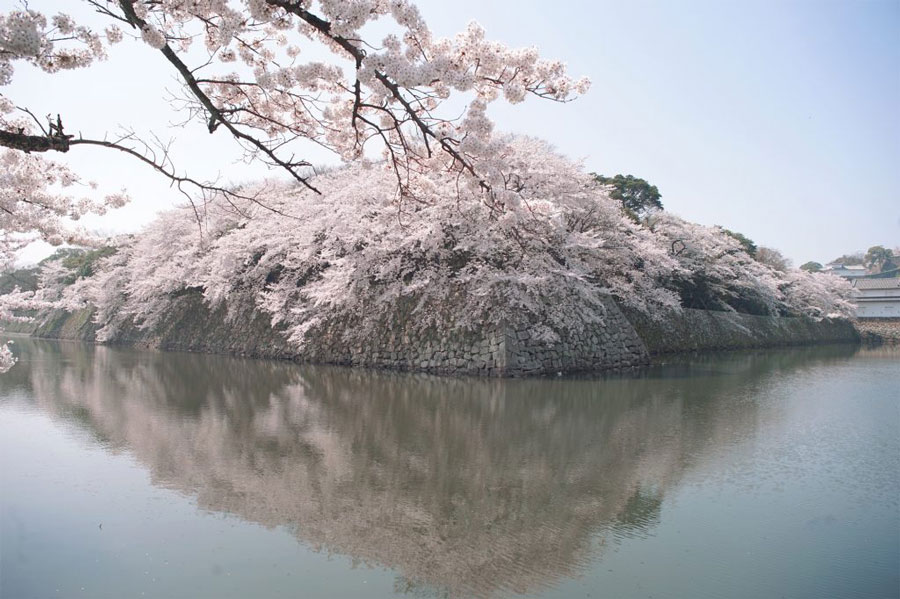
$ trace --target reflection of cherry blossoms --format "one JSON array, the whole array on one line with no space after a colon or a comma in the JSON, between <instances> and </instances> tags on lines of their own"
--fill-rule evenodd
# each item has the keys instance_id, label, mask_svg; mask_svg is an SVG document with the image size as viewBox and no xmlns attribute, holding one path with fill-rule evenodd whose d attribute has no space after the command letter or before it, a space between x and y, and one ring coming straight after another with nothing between
<instances>
[{"instance_id":1,"label":"reflection of cherry blossoms","mask_svg":"<svg viewBox=\"0 0 900 599\"><path fill-rule=\"evenodd\" d=\"M268 527L284 527L307 546L395 569L401 577L398 593L437 587L443 597L484 597L537 592L576 575L621 539L646 536L660 520L663 501L682 480L767 423L772 416L751 399L797 366L853 353L853 347L831 347L812 353L736 354L724 358L729 376L588 380L471 379L398 374L188 354L145 353L29 339L22 344L23 364L9 375L32 394L40 409L93 431L111 451L126 451L149 472L153 484L190 494L202 509L225 512ZM731 401L737 392L747 401Z\"/></svg>"},{"instance_id":2,"label":"reflection of cherry blossoms","mask_svg":"<svg viewBox=\"0 0 900 599\"><path fill-rule=\"evenodd\" d=\"M17 360L10 350L9 345L12 341L6 343L0 344L0 373L8 372L11 367L15 364Z\"/></svg>"}]
</instances>

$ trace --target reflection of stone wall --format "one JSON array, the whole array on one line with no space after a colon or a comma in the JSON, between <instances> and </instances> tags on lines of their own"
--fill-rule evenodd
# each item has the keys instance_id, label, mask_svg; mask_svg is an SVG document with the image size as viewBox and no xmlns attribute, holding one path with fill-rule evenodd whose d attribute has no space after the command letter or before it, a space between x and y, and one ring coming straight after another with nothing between
<instances>
[{"instance_id":1,"label":"reflection of stone wall","mask_svg":"<svg viewBox=\"0 0 900 599\"><path fill-rule=\"evenodd\" d=\"M728 312L685 309L680 312L670 314L660 320L654 321L641 314L629 311L628 317L651 354L671 353L723 349L739 349L821 344L828 343L859 343L859 335L850 321L842 319L836 320L827 319L817 322L807 318L760 316Z\"/></svg>"},{"instance_id":2,"label":"reflection of stone wall","mask_svg":"<svg viewBox=\"0 0 900 599\"><path fill-rule=\"evenodd\" d=\"M688 377L655 375L639 379L578 380L450 378L193 355L144 352L25 339L17 347L23 359L8 375L10 384L26 387L44 410L92 429L105 445L129 452L150 471L152 483L194 495L202 508L235 514L249 521L289 528L304 544L396 569L403 577L398 590L445 589L451 596L482 596L538 590L579 572L600 548L623 536L643 535L659 520L661 501L690 468L753 432L762 419L756 401L731 401L750 388L756 394L811 357L787 353L735 355L728 361L693 362Z\"/></svg>"}]
</instances>

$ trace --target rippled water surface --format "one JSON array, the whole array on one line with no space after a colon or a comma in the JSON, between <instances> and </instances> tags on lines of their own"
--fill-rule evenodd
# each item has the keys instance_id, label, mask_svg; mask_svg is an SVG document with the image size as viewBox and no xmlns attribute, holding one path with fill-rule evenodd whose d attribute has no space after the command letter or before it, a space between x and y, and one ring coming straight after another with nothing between
<instances>
[{"instance_id":1,"label":"rippled water surface","mask_svg":"<svg viewBox=\"0 0 900 599\"><path fill-rule=\"evenodd\" d=\"M897 597L900 591L900 351L840 347L729 354L662 365L637 375L589 379L485 380L382 373L188 354L143 352L18 338L19 363L0 379L0 597L23 597L783 597Z\"/></svg>"}]
</instances>

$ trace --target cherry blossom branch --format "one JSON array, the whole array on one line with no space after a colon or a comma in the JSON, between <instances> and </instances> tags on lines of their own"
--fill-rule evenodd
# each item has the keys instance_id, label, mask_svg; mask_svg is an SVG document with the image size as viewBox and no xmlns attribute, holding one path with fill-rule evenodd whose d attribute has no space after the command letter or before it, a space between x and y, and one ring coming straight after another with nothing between
<instances>
[{"instance_id":1,"label":"cherry blossom branch","mask_svg":"<svg viewBox=\"0 0 900 599\"><path fill-rule=\"evenodd\" d=\"M19 109L30 115L38 124L44 135L32 135L21 131L13 132L0 130L0 145L27 153L55 151L64 153L69 151L74 145L93 146L116 150L130 156L151 167L166 178L184 194L194 209L199 222L200 217L193 198L185 192L183 186L187 185L199 190L206 201L215 196L223 198L236 210L242 212L235 202L239 200L256 204L267 210L286 217L294 217L261 201L257 194L253 196L242 194L210 182L203 182L185 175L178 175L171 160L168 147L157 139L155 144L162 151L160 157L150 144L140 139L132 132L127 132L114 141L77 137L65 133L61 118L57 116L56 124L51 122L49 130L43 127L32 112L26 109ZM140 150L124 145L124 141L140 145ZM19 201L28 201L26 197Z\"/></svg>"},{"instance_id":2,"label":"cherry blossom branch","mask_svg":"<svg viewBox=\"0 0 900 599\"><path fill-rule=\"evenodd\" d=\"M298 161L282 159L262 141L240 130L229 120L200 87L193 73L171 48L168 43L164 43L159 49L164 56L176 69L193 95L209 113L209 124L210 134L215 131L217 123L221 123L234 137L247 143L257 151L263 154L275 165L280 167L286 171L298 182L313 191L320 193L298 169L312 167L311 163L303 160ZM119 0L119 5L129 23L137 30L143 31L148 29L148 23L137 15L134 9L134 0Z\"/></svg>"},{"instance_id":3,"label":"cherry blossom branch","mask_svg":"<svg viewBox=\"0 0 900 599\"><path fill-rule=\"evenodd\" d=\"M437 141L441 147L460 167L478 180L479 184L485 191L490 192L491 186L476 171L473 163L454 147L450 139L436 134L428 124L424 122L415 109L404 96L399 86L384 73L376 69L375 77L391 94L394 99L402 106L405 112L421 133L426 147L427 156L431 156L430 139ZM352 57L356 64L357 71L361 70L366 51L356 46L348 38L332 33L331 23L308 11L300 5L288 0L265 0L269 5L277 7L297 16L325 37L335 43ZM360 99L360 83L358 79L354 82L354 104L351 123L355 126L362 103ZM392 112L386 110L394 121L395 129L399 134L402 123ZM403 143L404 150L409 151L408 145Z\"/></svg>"},{"instance_id":4,"label":"cherry blossom branch","mask_svg":"<svg viewBox=\"0 0 900 599\"><path fill-rule=\"evenodd\" d=\"M199 190L205 199L212 195L217 196L226 200L236 211L245 216L243 209L238 206L236 201L240 200L256 204L265 209L276 214L293 219L295 217L261 201L258 194L248 195L208 182L202 182L189 176L177 175L168 153L168 148L159 143L163 153L163 158L158 158L150 145L136 137L131 132L116 141L76 138L71 140L70 145L85 145L102 147L119 151L137 159L155 170L166 178L186 196L196 211L196 207L192 197L183 191L183 185L189 185ZM126 140L134 141L141 144L144 149L143 153L121 143Z\"/></svg>"}]
</instances>

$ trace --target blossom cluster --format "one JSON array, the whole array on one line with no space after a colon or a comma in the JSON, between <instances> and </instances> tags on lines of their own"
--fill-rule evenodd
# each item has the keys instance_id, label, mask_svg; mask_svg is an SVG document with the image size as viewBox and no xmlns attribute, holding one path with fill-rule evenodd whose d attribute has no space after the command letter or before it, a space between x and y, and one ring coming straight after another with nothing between
<instances>
[{"instance_id":1,"label":"blossom cluster","mask_svg":"<svg viewBox=\"0 0 900 599\"><path fill-rule=\"evenodd\" d=\"M402 188L409 171L450 167L488 194L487 176L495 147L491 142L492 128L485 116L486 106L499 98L517 104L530 95L564 102L588 90L588 79L570 79L562 62L542 59L535 48L514 49L488 39L477 22L453 38L435 39L415 4L407 0L321 0L317 1L241 0L137 0L131 4L134 16L122 14L149 47L183 52L200 39L213 60L194 69L205 98L194 98L193 114L209 120L208 107L214 105L219 121L228 121L230 131L263 136L259 143L243 143L250 156L284 166L261 148L281 148L300 139L310 139L348 161L367 156L367 147L382 151ZM290 37L294 33L334 52L333 62L297 62L302 50ZM383 18L396 30L386 36L381 45L364 43L364 27ZM442 113L441 104L454 93L470 94L465 119ZM110 43L121 39L121 31L108 29L105 37Z\"/></svg>"},{"instance_id":2,"label":"blossom cluster","mask_svg":"<svg viewBox=\"0 0 900 599\"><path fill-rule=\"evenodd\" d=\"M758 314L801 315L817 319L834 316L853 317L852 288L844 279L821 273L812 273L790 268L777 268L749 255L737 240L719 227L701 225L687 221L667 212L657 212L648 217L647 224L678 264L669 279L669 286L679 291L681 303L689 307L719 310L734 310Z\"/></svg>"},{"instance_id":3,"label":"blossom cluster","mask_svg":"<svg viewBox=\"0 0 900 599\"><path fill-rule=\"evenodd\" d=\"M13 61L20 60L32 63L48 73L54 73L58 71L85 67L97 60L106 58L106 45L117 41L116 37L107 35L107 42L87 27L78 25L69 15L60 13L48 19L41 13L28 9L12 11L6 14L0 13L0 85L9 85L14 74Z\"/></svg>"},{"instance_id":4,"label":"blossom cluster","mask_svg":"<svg viewBox=\"0 0 900 599\"><path fill-rule=\"evenodd\" d=\"M128 197L124 192L108 195L98 200L89 197L72 195L67 191L76 186L84 185L76 174L67 167L36 155L3 149L0 153L0 262L7 264L13 261L16 252L33 241L40 239L56 246L66 243L80 245L91 245L96 240L84 230L72 227L70 223L87 214L104 214L108 209L120 207L128 201Z\"/></svg>"},{"instance_id":5,"label":"blossom cluster","mask_svg":"<svg viewBox=\"0 0 900 599\"><path fill-rule=\"evenodd\" d=\"M530 95L564 102L587 90L589 81L570 79L562 62L542 59L535 48L513 49L486 39L483 29L475 23L453 38L435 39L416 6L408 0L138 0L124 3L110 1L95 3L99 13L114 21L99 34L64 13L48 16L29 7L0 14L0 84L11 81L15 61L31 62L49 73L85 66L106 57L109 47L125 39L121 23L133 38L161 51L185 80L188 113L201 120L211 132L227 130L235 137L247 156L286 170L296 179L304 181L307 163L295 157L305 139L333 151L345 161L373 159L380 151L402 197L409 200L416 179L431 170L451 170L462 193L475 193L497 213L521 201L502 184L501 140L494 139L494 127L487 115L488 104L501 98L516 104ZM23 234L25 223L34 221L36 234L57 243L68 235L55 222L38 220L29 206L16 206L13 230ZM37 135L29 119L8 117L8 106L0 111L0 129L20 135ZM303 61L298 41L322 44L334 53L332 60ZM393 31L379 45L363 42L365 26L382 19ZM468 107L462 119L442 109L442 103L454 93L467 94ZM31 204L46 207L38 212L76 217L81 213L60 202L45 204L45 198L35 197ZM19 156L16 163L21 175L26 164L32 169L57 169L55 163ZM37 191L75 176L61 168ZM209 57L190 49L196 43L202 43ZM52 129L40 133L52 137L63 133ZM0 96L0 102L12 106L10 99Z\"/></svg>"},{"instance_id":6,"label":"blossom cluster","mask_svg":"<svg viewBox=\"0 0 900 599\"><path fill-rule=\"evenodd\" d=\"M610 294L622 305L658 318L697 300L695 285L706 290L707 308L726 310L761 306L765 313L811 316L851 315L850 292L832 277L791 270L782 273L755 261L720 229L700 226L661 212L645 224L636 224L580 166L554 153L546 144L529 138L505 139L500 151L508 170L497 174L496 186L505 186L506 211L499 215L475 192L459 195L455 203L444 201L450 192L457 193L455 176L436 170L412 179L418 201L413 209L397 200L390 173L374 166L355 165L321 176L322 197L287 185L259 185L255 194L276 210L291 210L292 219L251 204L236 211L212 204L204 217L205 235L198 235L192 210L177 210L163 214L141 234L124 240L93 276L63 290L61 301L70 307L93 305L101 339L113 339L124 324L153 327L171 311L172 301L187 290L200 290L211 307L226 306L234 318L245 317L248 303L285 329L300 351L310 335L334 320L359 323L346 331L348 345L362 343L375 331L367 330L404 299L416 303L416 327L477 328L484 313L512 319L524 313L539 324L534 334L547 339L603 321L604 312L597 298ZM430 309L459 294L467 299L451 313ZM573 318L571 305L595 307ZM47 280L60 280L59 274L49 273Z\"/></svg>"}]
</instances>

